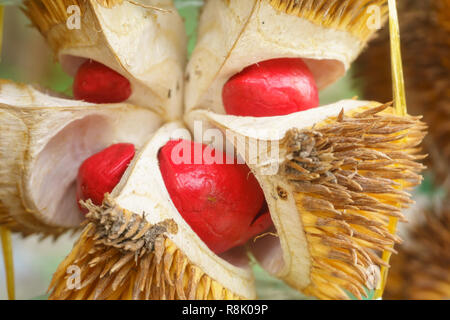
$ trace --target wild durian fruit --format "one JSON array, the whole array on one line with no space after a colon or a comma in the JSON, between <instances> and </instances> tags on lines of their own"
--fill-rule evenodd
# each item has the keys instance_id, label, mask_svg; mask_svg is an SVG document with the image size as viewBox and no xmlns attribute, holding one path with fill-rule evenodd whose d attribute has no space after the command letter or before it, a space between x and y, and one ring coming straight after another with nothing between
<instances>
[{"instance_id":1,"label":"wild durian fruit","mask_svg":"<svg viewBox=\"0 0 450 320\"><path fill-rule=\"evenodd\" d=\"M433 207L422 212L416 213L418 221L407 228L407 242L403 245L399 247L399 254L393 258L392 265L385 293L385 299L448 300L450 298L450 213L448 201L442 204L438 207Z\"/></svg>"},{"instance_id":2,"label":"wild durian fruit","mask_svg":"<svg viewBox=\"0 0 450 320\"><path fill-rule=\"evenodd\" d=\"M450 50L450 0L426 0L422 1L406 0L398 2L400 27L402 32L402 52L405 69L405 80L408 108L412 114L423 114L425 122L430 126L430 134L425 140L424 146L429 154L430 166L434 170L436 179L443 182L450 172L450 98L449 83L450 63L447 55ZM364 91L364 97L368 99L390 99L392 92L389 68L384 62L389 56L389 32L386 27L356 62L358 77L361 77Z\"/></svg>"},{"instance_id":3,"label":"wild durian fruit","mask_svg":"<svg viewBox=\"0 0 450 320\"><path fill-rule=\"evenodd\" d=\"M200 126L209 132L206 141L223 146L231 143L251 169L263 189L275 227L270 234L258 238L249 246L257 261L271 274L282 279L294 288L321 299L348 299L351 294L358 298L367 296L367 289L375 289L377 297L381 296L390 253L395 253L394 244L401 241L395 233L395 220L404 220L401 210L413 202L405 191L421 183L420 171L425 167L415 161L422 159L418 148L425 134L426 126L416 117L399 115L390 104L350 100L282 116L258 118L226 115L222 91L225 84L251 65L279 58L302 58L310 70L320 90L342 76L376 30L371 20L373 15L369 7L374 4L378 9L380 23L385 20L387 1L322 1L232 1L210 0L205 6L200 20L198 44L187 67L186 88L186 122L194 133ZM227 137L225 142L219 138L210 129L218 130Z\"/></svg>"},{"instance_id":4,"label":"wild durian fruit","mask_svg":"<svg viewBox=\"0 0 450 320\"><path fill-rule=\"evenodd\" d=\"M71 228L77 228L83 219L83 215L79 212L75 197L75 180L78 167L87 157L113 143L122 142L132 142L139 148L161 124L163 120L159 115L149 109L124 103L118 104L95 104L55 97L45 93L31 86L0 80L0 176L2 183L0 190L0 225L27 235L33 233L56 236Z\"/></svg>"},{"instance_id":5,"label":"wild durian fruit","mask_svg":"<svg viewBox=\"0 0 450 320\"><path fill-rule=\"evenodd\" d=\"M89 210L85 227L81 236L75 244L73 250L57 269L50 286L51 292L50 299L239 299L255 299L254 281L245 251L241 248L234 249L221 258L212 252L184 220L174 205L168 193L160 169L158 158L159 151L170 139L179 138L189 139L189 132L179 122L164 125L149 141L133 160L119 183L110 195L106 195L102 206L95 206L89 199L84 205Z\"/></svg>"},{"instance_id":6,"label":"wild durian fruit","mask_svg":"<svg viewBox=\"0 0 450 320\"><path fill-rule=\"evenodd\" d=\"M26 0L24 4L23 10L50 45L63 68L68 74L75 76L80 67L90 59L106 66L129 80L131 87L131 95L128 100L131 104L147 107L165 119L176 119L182 114L183 75L186 59L186 37L183 22L171 0L128 1L124 0L90 0L86 1L70 0Z\"/></svg>"}]
</instances>

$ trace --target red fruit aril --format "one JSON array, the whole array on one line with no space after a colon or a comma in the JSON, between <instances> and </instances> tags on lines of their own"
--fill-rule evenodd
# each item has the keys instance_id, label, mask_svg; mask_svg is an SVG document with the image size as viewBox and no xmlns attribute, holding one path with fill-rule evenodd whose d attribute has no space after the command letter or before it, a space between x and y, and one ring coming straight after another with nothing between
<instances>
[{"instance_id":1,"label":"red fruit aril","mask_svg":"<svg viewBox=\"0 0 450 320\"><path fill-rule=\"evenodd\" d=\"M75 99L82 100L93 103L117 103L125 101L130 97L132 92L130 82L125 77L104 65L95 61L87 60L78 70L74 79L73 90Z\"/></svg>"},{"instance_id":2,"label":"red fruit aril","mask_svg":"<svg viewBox=\"0 0 450 320\"><path fill-rule=\"evenodd\" d=\"M83 162L79 169L76 183L77 197L77 201L83 213L87 212L79 203L80 200L84 200L91 199L95 205L101 205L105 194L111 192L120 181L129 164L135 155L135 148L133 144L122 143L113 145L92 156Z\"/></svg>"},{"instance_id":3,"label":"red fruit aril","mask_svg":"<svg viewBox=\"0 0 450 320\"><path fill-rule=\"evenodd\" d=\"M241 116L266 117L284 115L313 108L319 106L319 101L318 90L313 75L302 59L298 58L281 58L264 61L248 67L228 80L223 89L222 96L226 114Z\"/></svg>"},{"instance_id":4,"label":"red fruit aril","mask_svg":"<svg viewBox=\"0 0 450 320\"><path fill-rule=\"evenodd\" d=\"M160 169L168 191L175 206L184 219L211 250L218 254L245 243L253 237L268 229L273 224L265 203L264 195L256 179L245 164L239 164L234 158L234 164L227 164L226 159L227 155L217 150L206 149L210 146L200 145L201 154L207 154L224 159L222 164L215 163L211 164L194 164L194 151L197 144L190 141L180 140L168 142L159 152ZM190 163L179 163L173 159L180 157L184 159L189 159ZM190 151L191 155L186 157L183 153ZM181 154L175 155L178 149Z\"/></svg>"}]
</instances>

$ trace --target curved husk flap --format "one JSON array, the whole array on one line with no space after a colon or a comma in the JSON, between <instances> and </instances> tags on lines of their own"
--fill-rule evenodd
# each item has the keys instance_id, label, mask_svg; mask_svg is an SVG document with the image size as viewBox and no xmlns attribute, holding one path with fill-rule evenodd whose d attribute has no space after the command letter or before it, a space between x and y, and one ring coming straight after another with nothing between
<instances>
[{"instance_id":1,"label":"curved husk flap","mask_svg":"<svg viewBox=\"0 0 450 320\"><path fill-rule=\"evenodd\" d=\"M408 242L403 245L399 248L399 254L392 259L392 266L386 288L385 293L385 299L449 300L450 296L450 214L448 200L441 208L433 208L424 212L416 213L422 215L424 219L415 225L408 226Z\"/></svg>"},{"instance_id":2,"label":"curved husk flap","mask_svg":"<svg viewBox=\"0 0 450 320\"><path fill-rule=\"evenodd\" d=\"M24 4L24 11L33 23L46 39L64 68L69 74L74 75L79 66L86 59L92 59L104 64L120 73L130 80L133 93L129 100L133 104L147 107L158 113L165 119L177 119L181 114L182 108L183 75L186 59L186 36L182 19L170 0L113 1L87 0L26 0ZM70 5L79 9L81 15L77 21L77 11L69 11ZM80 26L75 26L79 20Z\"/></svg>"},{"instance_id":3,"label":"curved husk flap","mask_svg":"<svg viewBox=\"0 0 450 320\"><path fill-rule=\"evenodd\" d=\"M71 253L59 267L54 276L51 286L51 299L255 299L254 279L245 258L242 262L234 260L237 266L231 264L215 255L200 239L178 213L169 196L160 172L157 157L159 150L170 138L181 137L188 138L188 134L179 123L171 123L160 129L133 161L119 184L110 196L106 196L103 206L97 207L88 202L86 206L89 210L87 225ZM77 266L81 269L80 288L69 287L71 277L67 272L69 266Z\"/></svg>"},{"instance_id":4,"label":"curved husk flap","mask_svg":"<svg viewBox=\"0 0 450 320\"><path fill-rule=\"evenodd\" d=\"M83 218L77 207L74 181L80 164L88 157L113 143L124 142L133 143L139 148L144 142L161 124L161 118L147 109L125 104L97 105L54 97L41 92L33 87L14 83L9 81L1 80L0 85L0 161L0 178L2 182L0 190L0 223L15 231L19 231L26 235L36 231L48 235L57 235L69 228L77 227Z\"/></svg>"},{"instance_id":5,"label":"curved husk flap","mask_svg":"<svg viewBox=\"0 0 450 320\"><path fill-rule=\"evenodd\" d=\"M430 155L429 160L437 180L442 181L450 174L450 93L448 89L450 85L450 62L448 57L450 50L450 0L426 0L420 1L410 0L398 1L398 14L402 35L402 51L408 107L411 114L420 114L424 116L424 120L430 127L430 135L425 139L424 146ZM392 95L391 75L389 65L384 62L390 57L389 44L389 31L386 27L356 62L359 77L365 77L362 79L365 99L391 99Z\"/></svg>"},{"instance_id":6,"label":"curved husk flap","mask_svg":"<svg viewBox=\"0 0 450 320\"><path fill-rule=\"evenodd\" d=\"M264 237L254 243L252 250L257 260L272 274L284 280L293 287L309 295L324 299L349 299L348 292L359 298L366 295L366 286L375 289L379 282L371 273L386 264L380 257L381 251L396 251L391 247L401 239L389 233L389 217L404 219L401 210L413 202L406 191L422 182L419 173L424 167L415 161L422 159L417 148L425 134L425 127L418 117L396 116L390 104L383 105L361 101L342 101L335 104L286 116L270 118L257 118L226 116L199 110L188 115L187 121L193 127L196 120L206 120L210 127L216 127L226 133L226 137L236 148L238 153L244 157L263 188L277 233L279 238ZM265 252L270 252L270 257L265 256Z\"/></svg>"},{"instance_id":7,"label":"curved husk flap","mask_svg":"<svg viewBox=\"0 0 450 320\"><path fill-rule=\"evenodd\" d=\"M320 89L334 82L342 76L376 30L371 23L374 15L369 8L372 4L376 8L380 24L385 20L386 0L371 1L363 0L341 1L330 1L256 0L243 1L233 0L209 0L203 9L198 32L198 42L188 65L186 73L186 95L185 99L186 109L199 108L212 110L219 113L224 113L221 93L223 86L229 78L247 66L269 59L285 57L302 57L309 66Z\"/></svg>"}]
</instances>

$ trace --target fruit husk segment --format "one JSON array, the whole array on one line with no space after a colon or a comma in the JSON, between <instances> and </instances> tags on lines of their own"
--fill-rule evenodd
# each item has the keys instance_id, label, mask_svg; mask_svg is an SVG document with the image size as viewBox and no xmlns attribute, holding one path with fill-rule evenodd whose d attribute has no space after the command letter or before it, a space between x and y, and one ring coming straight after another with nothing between
<instances>
[{"instance_id":1,"label":"fruit husk segment","mask_svg":"<svg viewBox=\"0 0 450 320\"><path fill-rule=\"evenodd\" d=\"M385 291L384 298L389 299L416 300L445 300L450 298L450 203L446 202L440 209L435 207L420 213L426 219L412 226L408 226L408 242L403 245L399 248L399 254L393 257L392 262L392 267L389 273L389 280Z\"/></svg>"},{"instance_id":2,"label":"fruit husk segment","mask_svg":"<svg viewBox=\"0 0 450 320\"><path fill-rule=\"evenodd\" d=\"M107 195L102 206L95 206L89 201L83 204L89 211L87 224L80 238L75 245L71 253L58 268L50 285L51 294L49 299L58 300L167 300L174 300L185 299L193 300L224 299L238 299L239 297L235 295L205 274L186 257L166 235L178 232L176 223L172 220L166 220L153 226L141 216L127 211L113 204L114 200ZM81 270L80 287L72 289L68 287L68 278L71 276L65 273L70 266L78 266Z\"/></svg>"},{"instance_id":3,"label":"fruit husk segment","mask_svg":"<svg viewBox=\"0 0 450 320\"><path fill-rule=\"evenodd\" d=\"M401 239L391 233L389 219L393 217L404 220L401 210L411 203L409 196L403 189L409 189L421 183L421 178L418 174L424 167L413 161L419 159L414 148L419 145L424 135L422 131L424 127L417 118L400 117L381 112L388 107L384 105L347 117L341 114L336 122L317 127L312 131L300 132L294 130L288 133L286 142L293 159L285 164L283 173L295 186L295 196L302 219L312 258L311 277L311 284L303 290L306 294L325 299L346 299L348 296L344 290L359 298L366 295L364 288L367 284L367 268L372 265L388 267L388 263L379 257L379 253L384 251L395 252L391 247Z\"/></svg>"},{"instance_id":4,"label":"fruit husk segment","mask_svg":"<svg viewBox=\"0 0 450 320\"><path fill-rule=\"evenodd\" d=\"M178 118L182 111L183 73L186 60L186 39L183 22L177 11L170 0L159 1L151 0L145 4L135 1L62 0L26 0L23 6L23 11L45 38L65 71L73 76L85 59L91 59L101 63L121 74L131 82L132 94L129 99L132 104L148 107L168 120ZM74 4L81 10L79 29L68 29L67 23L73 19L74 13L66 10ZM158 4L160 10L156 10L151 4Z\"/></svg>"},{"instance_id":5,"label":"fruit husk segment","mask_svg":"<svg viewBox=\"0 0 450 320\"><path fill-rule=\"evenodd\" d=\"M421 180L419 173L424 167L415 161L422 159L418 147L424 136L426 126L420 121L420 117L397 116L390 104L370 104L358 108L358 102L343 102L327 107L336 110L341 104L350 106L336 116L325 116L324 120L288 130L280 142L280 159L284 159L277 174L265 176L260 169L266 165L264 160L256 164L248 163L263 188L282 248L285 266L270 273L284 280L293 287L309 295L324 299L349 299L349 292L359 299L366 295L365 287L377 288L378 282L370 283L366 269L373 264L379 268L390 265L380 257L383 251L395 252L392 246L400 241L399 237L390 233L389 220L393 217L405 220L400 210L412 203L409 194L404 191L420 184ZM238 137L234 145L241 155L259 140L257 133L249 138L251 130L244 128L240 118L217 115L203 111L197 111L193 118L209 119L213 126L229 130ZM289 116L300 124L311 112L306 111ZM254 129L267 127L264 121L254 118ZM307 247L305 252L294 238L304 237ZM311 110L316 113L328 113L326 107ZM288 229L293 226L298 229L296 235ZM280 117L276 125L285 126ZM268 159L265 155L260 154L259 159ZM269 134L265 137L277 136Z\"/></svg>"},{"instance_id":6,"label":"fruit husk segment","mask_svg":"<svg viewBox=\"0 0 450 320\"><path fill-rule=\"evenodd\" d=\"M52 236L57 237L72 228L77 228L83 217L79 215L74 199L74 209L77 216L66 214L70 208L57 214L49 207L59 205L59 196L71 187L71 172L68 167L82 164L84 153L95 152L115 142L130 142L139 147L160 124L162 120L149 110L125 104L95 105L77 101L58 98L43 93L33 87L2 80L0 80L0 135L6 139L0 139L0 174L2 181L0 192L0 225L26 236L37 232L43 237ZM96 137L96 141L87 141L80 139L79 134ZM49 179L58 185L49 193L49 186L44 183ZM136 128L136 121L146 125L141 128ZM73 170L73 181L76 176L76 170ZM59 163L65 163L64 167L58 166ZM48 198L53 202L47 203ZM95 127L91 124L95 120ZM73 140L79 142L72 144Z\"/></svg>"},{"instance_id":7,"label":"fruit husk segment","mask_svg":"<svg viewBox=\"0 0 450 320\"><path fill-rule=\"evenodd\" d=\"M222 90L225 83L234 75L240 72L246 67L262 61L278 58L302 58L313 74L319 90L333 83L342 76L376 30L368 27L368 21L371 17L368 7L372 4L380 8L380 24L385 20L387 0L373 1L288 1L256 0L250 1L228 0L209 0L205 5L200 20L197 45L188 64L186 72L186 92L185 101L186 109L209 109L218 113L225 113L222 100Z\"/></svg>"},{"instance_id":8,"label":"fruit husk segment","mask_svg":"<svg viewBox=\"0 0 450 320\"><path fill-rule=\"evenodd\" d=\"M2 245L3 253L3 259L5 267L6 275L6 282L8 298L10 300L14 300L15 298L14 268L13 257L13 250L12 245L11 234L10 230L5 227L0 227L0 236ZM0 56L1 54L3 38L3 26L4 8L0 4Z\"/></svg>"},{"instance_id":9,"label":"fruit husk segment","mask_svg":"<svg viewBox=\"0 0 450 320\"><path fill-rule=\"evenodd\" d=\"M86 205L90 212L87 216L88 221L81 237L70 254L60 266L54 276L51 286L51 299L231 299L254 299L253 279L249 267L243 270L216 256L200 239L178 213L169 196L159 169L158 152L171 138L171 134L182 127L182 123L170 123L161 128L135 157L119 183L110 195L107 195L101 207L94 206L89 201ZM67 280L71 276L66 274L72 264L81 268L81 289L68 289ZM178 136L174 139L186 138Z\"/></svg>"}]
</instances>

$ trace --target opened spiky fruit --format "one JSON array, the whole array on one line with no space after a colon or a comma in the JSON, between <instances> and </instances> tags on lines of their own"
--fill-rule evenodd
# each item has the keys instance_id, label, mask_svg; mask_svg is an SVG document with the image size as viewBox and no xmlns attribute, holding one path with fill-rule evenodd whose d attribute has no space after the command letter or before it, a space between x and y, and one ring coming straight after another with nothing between
<instances>
[{"instance_id":1,"label":"opened spiky fruit","mask_svg":"<svg viewBox=\"0 0 450 320\"><path fill-rule=\"evenodd\" d=\"M104 65L120 74L130 82L132 91L128 101L136 105L147 107L159 114L165 119L175 119L180 116L183 84L183 74L186 57L186 37L183 22L171 0L150 0L142 3L119 0L106 1L98 0L26 0L24 4L24 11L48 42L65 71L74 77L79 68L86 60L91 59ZM75 5L78 11L69 11Z\"/></svg>"}]
</instances>

